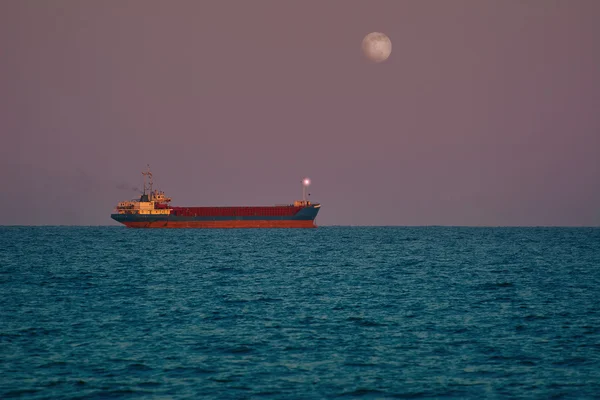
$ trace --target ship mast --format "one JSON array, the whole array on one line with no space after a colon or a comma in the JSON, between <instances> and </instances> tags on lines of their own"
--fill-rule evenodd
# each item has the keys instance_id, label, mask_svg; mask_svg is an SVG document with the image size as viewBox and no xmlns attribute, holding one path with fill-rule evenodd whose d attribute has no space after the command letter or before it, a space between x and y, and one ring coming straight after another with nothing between
<instances>
[{"instance_id":1,"label":"ship mast","mask_svg":"<svg viewBox=\"0 0 600 400\"><path fill-rule=\"evenodd\" d=\"M303 202L306 202L306 189L310 184L311 183L309 178L307 177L306 177L301 181L302 183L302 188L303 194L302 198Z\"/></svg>"},{"instance_id":2,"label":"ship mast","mask_svg":"<svg viewBox=\"0 0 600 400\"><path fill-rule=\"evenodd\" d=\"M150 193L152 193L153 187L153 181L152 174L150 170L149 163L147 166L147 171L145 172L141 172L144 177L144 185L143 194L146 195L147 186ZM146 179L148 176L148 186L146 183Z\"/></svg>"}]
</instances>

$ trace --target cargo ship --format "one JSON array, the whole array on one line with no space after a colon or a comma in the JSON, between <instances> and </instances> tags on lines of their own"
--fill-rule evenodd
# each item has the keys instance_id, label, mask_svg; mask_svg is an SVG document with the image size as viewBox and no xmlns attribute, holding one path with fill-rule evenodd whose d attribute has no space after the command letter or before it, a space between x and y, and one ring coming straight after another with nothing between
<instances>
[{"instance_id":1,"label":"cargo ship","mask_svg":"<svg viewBox=\"0 0 600 400\"><path fill-rule=\"evenodd\" d=\"M143 191L139 199L128 201L119 202L110 218L130 228L316 228L315 220L321 205L307 200L306 189L310 184L310 180L306 177L302 181L303 198L290 204L267 206L218 206L186 207L170 206L172 199L166 196L164 192L153 189L153 176L149 169L142 173L144 180Z\"/></svg>"}]
</instances>

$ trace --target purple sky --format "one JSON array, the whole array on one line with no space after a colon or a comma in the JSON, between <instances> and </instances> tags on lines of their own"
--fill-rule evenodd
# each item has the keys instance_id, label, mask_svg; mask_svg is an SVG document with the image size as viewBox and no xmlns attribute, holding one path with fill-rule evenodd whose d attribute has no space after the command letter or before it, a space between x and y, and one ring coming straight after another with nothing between
<instances>
[{"instance_id":1,"label":"purple sky","mask_svg":"<svg viewBox=\"0 0 600 400\"><path fill-rule=\"evenodd\" d=\"M301 177L312 177L311 199L323 203L318 225L600 225L600 0L531 0L295 1L38 1L4 0L0 2L0 177L4 189L0 201L0 224L113 224L109 216L116 202L136 196L127 186L141 186L141 172L150 162L157 186L173 197L175 205L265 205L290 202L301 196ZM393 42L392 56L383 64L371 64L361 56L361 40L371 31L385 32Z\"/></svg>"}]
</instances>

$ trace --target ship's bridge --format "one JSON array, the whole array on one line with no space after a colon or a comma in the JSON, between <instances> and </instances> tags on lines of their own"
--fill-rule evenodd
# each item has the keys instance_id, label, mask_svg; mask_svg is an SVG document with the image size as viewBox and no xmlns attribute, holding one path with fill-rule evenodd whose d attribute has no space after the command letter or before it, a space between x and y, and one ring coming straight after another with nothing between
<instances>
[{"instance_id":1,"label":"ship's bridge","mask_svg":"<svg viewBox=\"0 0 600 400\"><path fill-rule=\"evenodd\" d=\"M167 203L171 202L172 198L166 197L165 193L162 191L153 190L155 191L151 192L149 197L150 201L152 201L156 203Z\"/></svg>"},{"instance_id":2,"label":"ship's bridge","mask_svg":"<svg viewBox=\"0 0 600 400\"><path fill-rule=\"evenodd\" d=\"M171 211L171 208L167 206L166 199L171 200L167 198L161 203L154 201L140 201L136 200L132 201L119 202L116 208L116 212L119 214L160 214L169 215Z\"/></svg>"},{"instance_id":3,"label":"ship's bridge","mask_svg":"<svg viewBox=\"0 0 600 400\"><path fill-rule=\"evenodd\" d=\"M142 194L139 200L124 201L117 204L116 211L119 214L147 214L154 215L156 214L169 215L171 211L171 207L167 204L171 202L171 198L167 197L163 191L152 190L149 194Z\"/></svg>"}]
</instances>

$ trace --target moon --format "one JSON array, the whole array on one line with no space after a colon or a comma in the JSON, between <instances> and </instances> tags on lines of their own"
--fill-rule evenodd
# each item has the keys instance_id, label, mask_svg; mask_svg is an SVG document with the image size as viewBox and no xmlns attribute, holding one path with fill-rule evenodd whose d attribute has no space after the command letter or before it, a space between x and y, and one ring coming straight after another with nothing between
<instances>
[{"instance_id":1,"label":"moon","mask_svg":"<svg viewBox=\"0 0 600 400\"><path fill-rule=\"evenodd\" d=\"M392 46L391 41L388 36L383 33L377 32L372 32L365 36L362 42L362 49L365 56L370 60L374 62L379 63L385 61L390 55L392 50Z\"/></svg>"}]
</instances>

